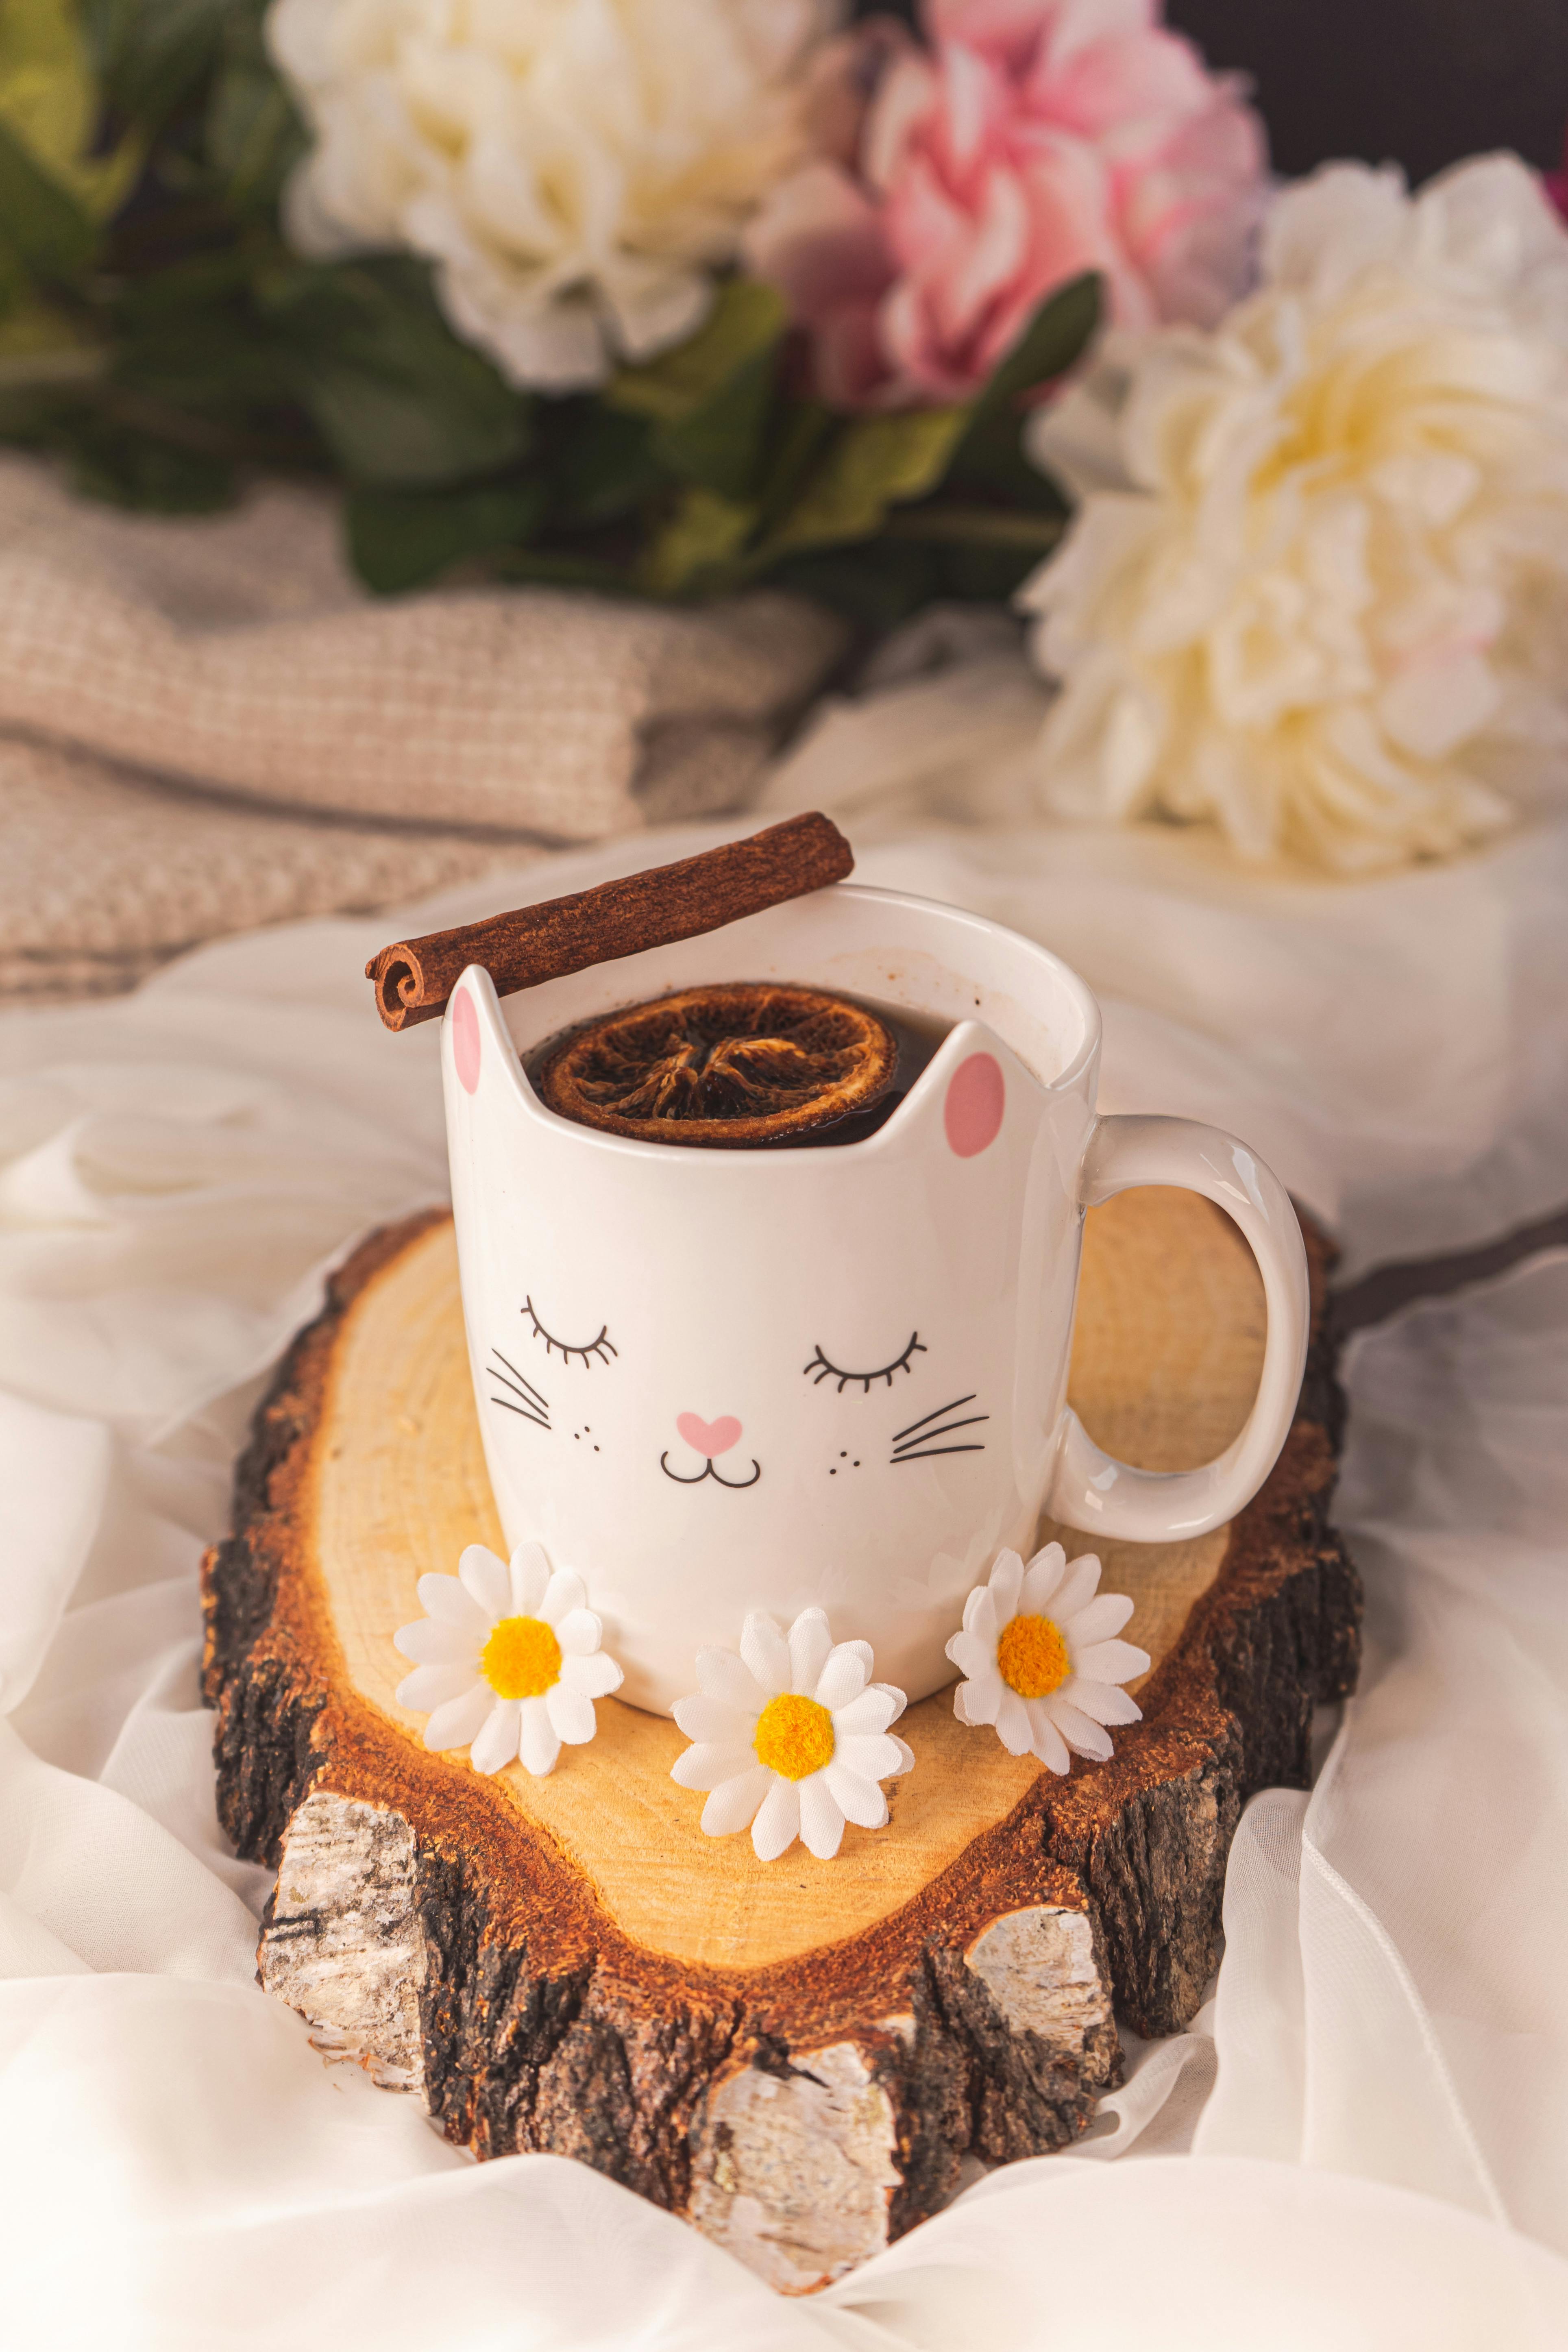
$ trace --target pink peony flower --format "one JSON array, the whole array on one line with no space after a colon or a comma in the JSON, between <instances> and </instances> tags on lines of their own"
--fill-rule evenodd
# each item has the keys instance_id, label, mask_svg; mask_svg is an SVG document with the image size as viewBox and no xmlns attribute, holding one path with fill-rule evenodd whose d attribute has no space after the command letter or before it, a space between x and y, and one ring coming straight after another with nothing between
<instances>
[{"instance_id":1,"label":"pink peony flower","mask_svg":"<svg viewBox=\"0 0 1568 2352\"><path fill-rule=\"evenodd\" d=\"M1157 23L1159 0L923 0L930 51L890 21L872 20L819 52L807 107L816 156L776 187L747 233L749 266L781 289L810 337L818 393L837 405L882 408L963 399L982 384L1049 291L1089 268L1105 274L1112 316L1131 328L1175 319L1212 325L1243 289L1266 183L1263 130L1234 78L1210 76L1192 46Z\"/></svg>"}]
</instances>

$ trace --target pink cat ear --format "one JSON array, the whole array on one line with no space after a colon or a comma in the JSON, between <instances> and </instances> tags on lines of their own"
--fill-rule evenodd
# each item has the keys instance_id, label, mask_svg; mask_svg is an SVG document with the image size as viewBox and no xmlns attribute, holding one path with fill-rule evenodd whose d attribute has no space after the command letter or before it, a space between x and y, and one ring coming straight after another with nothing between
<instances>
[{"instance_id":1,"label":"pink cat ear","mask_svg":"<svg viewBox=\"0 0 1568 2352\"><path fill-rule=\"evenodd\" d=\"M481 1054L479 1028L476 1006L468 989L459 988L455 994L451 1009L453 1055L458 1076L466 1091L473 1095L479 1083Z\"/></svg>"},{"instance_id":2,"label":"pink cat ear","mask_svg":"<svg viewBox=\"0 0 1568 2352\"><path fill-rule=\"evenodd\" d=\"M944 1124L948 1143L955 1155L966 1159L982 1153L995 1138L1002 1125L1005 1100L1005 1087L1003 1071L993 1055L980 1052L966 1058L955 1071L948 1086L944 1102Z\"/></svg>"}]
</instances>

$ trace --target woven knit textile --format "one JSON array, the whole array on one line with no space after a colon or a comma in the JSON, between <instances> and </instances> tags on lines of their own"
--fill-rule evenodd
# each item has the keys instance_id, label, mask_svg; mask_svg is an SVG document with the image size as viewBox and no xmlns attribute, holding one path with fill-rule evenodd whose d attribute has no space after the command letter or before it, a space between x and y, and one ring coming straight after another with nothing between
<instances>
[{"instance_id":1,"label":"woven knit textile","mask_svg":"<svg viewBox=\"0 0 1568 2352\"><path fill-rule=\"evenodd\" d=\"M375 603L346 573L332 503L298 487L266 487L228 515L174 521L79 502L50 472L21 457L0 457L0 996L37 998L121 988L185 946L268 921L337 910L365 911L504 865L515 868L526 845L595 839L657 821L741 807L783 730L843 649L840 625L805 603L764 593L703 614L543 590L474 587Z\"/></svg>"}]
</instances>

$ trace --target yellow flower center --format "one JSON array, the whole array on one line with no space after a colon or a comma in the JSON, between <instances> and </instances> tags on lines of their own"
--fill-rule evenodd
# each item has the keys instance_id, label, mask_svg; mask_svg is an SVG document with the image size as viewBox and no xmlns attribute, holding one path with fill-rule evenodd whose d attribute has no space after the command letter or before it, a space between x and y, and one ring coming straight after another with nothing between
<instances>
[{"instance_id":1,"label":"yellow flower center","mask_svg":"<svg viewBox=\"0 0 1568 2352\"><path fill-rule=\"evenodd\" d=\"M997 1645L997 1666L1010 1688L1025 1698L1040 1698L1055 1691L1068 1676L1072 1669L1066 1643L1056 1622L1041 1615L1018 1615L1005 1626Z\"/></svg>"},{"instance_id":2,"label":"yellow flower center","mask_svg":"<svg viewBox=\"0 0 1568 2352\"><path fill-rule=\"evenodd\" d=\"M788 1780L799 1780L826 1766L835 1754L835 1737L830 1711L814 1700L799 1695L783 1694L772 1699L761 1713L752 1742L760 1763Z\"/></svg>"},{"instance_id":3,"label":"yellow flower center","mask_svg":"<svg viewBox=\"0 0 1568 2352\"><path fill-rule=\"evenodd\" d=\"M510 1700L542 1696L559 1678L563 1654L555 1633L547 1622L533 1616L517 1615L500 1620L491 1631L479 1659L480 1673L500 1697Z\"/></svg>"}]
</instances>

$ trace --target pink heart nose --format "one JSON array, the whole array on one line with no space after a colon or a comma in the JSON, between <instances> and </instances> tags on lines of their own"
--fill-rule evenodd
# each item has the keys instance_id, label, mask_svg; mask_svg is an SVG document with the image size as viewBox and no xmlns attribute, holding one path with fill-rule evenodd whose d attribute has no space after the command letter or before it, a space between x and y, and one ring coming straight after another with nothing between
<instances>
[{"instance_id":1,"label":"pink heart nose","mask_svg":"<svg viewBox=\"0 0 1568 2352\"><path fill-rule=\"evenodd\" d=\"M680 1437L697 1452L710 1459L731 1449L742 1436L742 1423L731 1416L722 1416L710 1423L692 1412L681 1412L677 1417L676 1425Z\"/></svg>"}]
</instances>

